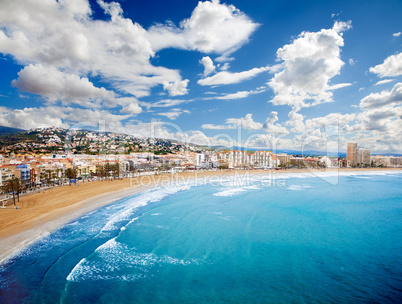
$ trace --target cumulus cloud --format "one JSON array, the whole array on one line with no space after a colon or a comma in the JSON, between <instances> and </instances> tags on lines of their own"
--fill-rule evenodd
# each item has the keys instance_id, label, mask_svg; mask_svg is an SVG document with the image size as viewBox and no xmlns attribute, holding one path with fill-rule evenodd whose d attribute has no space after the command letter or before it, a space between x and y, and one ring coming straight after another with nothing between
<instances>
[{"instance_id":1,"label":"cumulus cloud","mask_svg":"<svg viewBox=\"0 0 402 304\"><path fill-rule=\"evenodd\" d=\"M213 62L211 58L208 56L206 56L201 59L199 63L203 65L204 67L204 71L203 75L206 76L207 76L215 71L215 67Z\"/></svg>"},{"instance_id":2,"label":"cumulus cloud","mask_svg":"<svg viewBox=\"0 0 402 304\"><path fill-rule=\"evenodd\" d=\"M373 109L363 112L358 115L359 122L364 126L364 130L371 131L391 132L394 133L402 134L402 119L401 121L402 113L402 107L382 107L384 108ZM393 138L400 138L402 138L399 136Z\"/></svg>"},{"instance_id":3,"label":"cumulus cloud","mask_svg":"<svg viewBox=\"0 0 402 304\"><path fill-rule=\"evenodd\" d=\"M76 75L80 78L91 76L95 76L108 83L116 90L139 97L149 95L150 89L161 84L165 81L171 83L179 82L181 78L178 71L152 65L149 60L156 54L146 36L146 30L128 18L124 18L122 9L116 1L108 3L99 0L98 3L105 13L111 16L111 20L96 20L91 17L92 12L88 0L80 0L58 1L52 0L36 3L26 0L17 1L5 0L0 2L0 53L11 55L22 65L26 66L33 65L51 66L63 73Z\"/></svg>"},{"instance_id":4,"label":"cumulus cloud","mask_svg":"<svg viewBox=\"0 0 402 304\"><path fill-rule=\"evenodd\" d=\"M332 113L330 114L322 117L318 117L306 120L305 122L306 128L310 130L319 129L325 127L335 126L338 129L346 124L354 120L355 118L355 114L346 114L336 113Z\"/></svg>"},{"instance_id":5,"label":"cumulus cloud","mask_svg":"<svg viewBox=\"0 0 402 304\"><path fill-rule=\"evenodd\" d=\"M121 106L122 104L122 110L121 108L120 113L127 114L131 114L133 115L138 114L142 112L142 109L138 104L137 100L132 98L119 98L118 101Z\"/></svg>"},{"instance_id":6,"label":"cumulus cloud","mask_svg":"<svg viewBox=\"0 0 402 304\"><path fill-rule=\"evenodd\" d=\"M277 51L277 58L282 61L283 70L275 75L273 79L269 82L269 86L275 91L275 97L269 101L276 105L290 105L307 106L332 101L332 94L329 82L335 75L339 74L340 70L344 63L340 58L340 48L345 44L341 33L350 28L350 22L335 22L333 29L323 29L318 32L303 32L290 44L284 46Z\"/></svg>"},{"instance_id":7,"label":"cumulus cloud","mask_svg":"<svg viewBox=\"0 0 402 304\"><path fill-rule=\"evenodd\" d=\"M400 152L402 148L402 140L396 140L402 138L402 83L397 83L391 91L383 91L379 93L372 93L361 100L360 107L363 111L357 114L355 118L356 123L353 125L347 125L341 130L347 132L354 132L355 135L352 139L376 151ZM355 134L358 130L361 133Z\"/></svg>"},{"instance_id":8,"label":"cumulus cloud","mask_svg":"<svg viewBox=\"0 0 402 304\"><path fill-rule=\"evenodd\" d=\"M74 125L78 124L86 126L98 126L102 122L113 122L116 126L121 127L121 121L126 119L131 115L115 115L103 110L96 110L74 108L70 107L49 106L47 107L16 109L12 109L4 107L0 107L0 125L24 129L29 129L36 128L40 126L54 126L58 127L69 128Z\"/></svg>"},{"instance_id":9,"label":"cumulus cloud","mask_svg":"<svg viewBox=\"0 0 402 304\"><path fill-rule=\"evenodd\" d=\"M290 120L286 122L286 124L292 126L291 132L298 133L300 133L304 131L305 130L304 119L303 115L297 112L301 109L297 107L293 107L291 111L290 111L288 115L289 119Z\"/></svg>"},{"instance_id":10,"label":"cumulus cloud","mask_svg":"<svg viewBox=\"0 0 402 304\"><path fill-rule=\"evenodd\" d=\"M210 77L198 80L197 84L204 86L226 85L239 83L243 81L251 79L255 77L259 74L269 70L269 68L263 67L261 68L254 68L250 70L236 73L232 73L227 71L222 71Z\"/></svg>"},{"instance_id":11,"label":"cumulus cloud","mask_svg":"<svg viewBox=\"0 0 402 304\"><path fill-rule=\"evenodd\" d=\"M226 124L238 125L245 129L250 130L257 130L262 128L263 126L262 124L254 121L252 117L252 114L248 113L244 118L236 119L238 118L229 118L226 120Z\"/></svg>"},{"instance_id":12,"label":"cumulus cloud","mask_svg":"<svg viewBox=\"0 0 402 304\"><path fill-rule=\"evenodd\" d=\"M281 134L285 135L289 134L289 132L286 127L280 126L282 125L278 125L274 124L278 121L277 113L278 114L276 111L272 111L266 121L266 122L263 127L265 131L271 134L275 134L277 135Z\"/></svg>"},{"instance_id":13,"label":"cumulus cloud","mask_svg":"<svg viewBox=\"0 0 402 304\"><path fill-rule=\"evenodd\" d=\"M400 32L396 32L398 33L394 33L393 36L393 37L397 37L401 36L402 33Z\"/></svg>"},{"instance_id":14,"label":"cumulus cloud","mask_svg":"<svg viewBox=\"0 0 402 304\"><path fill-rule=\"evenodd\" d=\"M213 0L204 2L200 1L192 13L191 17L182 21L178 27L171 23L153 25L147 32L147 37L151 43L153 50L157 51L166 48L176 48L188 50L196 50L205 53L214 53L223 55L225 58L247 42L250 36L258 26L247 16L232 5L221 4L218 0Z\"/></svg>"},{"instance_id":15,"label":"cumulus cloud","mask_svg":"<svg viewBox=\"0 0 402 304\"><path fill-rule=\"evenodd\" d=\"M370 109L379 108L390 105L394 105L401 104L402 102L402 83L397 83L393 88L391 91L383 91L380 93L373 93L369 95L362 99L360 103L360 107L363 109Z\"/></svg>"},{"instance_id":16,"label":"cumulus cloud","mask_svg":"<svg viewBox=\"0 0 402 304\"><path fill-rule=\"evenodd\" d=\"M66 73L62 72L51 66L46 67L40 64L34 65L30 64L23 69L18 74L19 78L12 81L12 85L26 92L40 95L50 102L60 101L64 104L76 103L80 105L95 106L95 105L92 101L98 102L97 106L99 106L102 101L112 101L115 97L114 92L106 90L105 88L97 88L85 77L80 78L80 77L74 74Z\"/></svg>"},{"instance_id":17,"label":"cumulus cloud","mask_svg":"<svg viewBox=\"0 0 402 304\"><path fill-rule=\"evenodd\" d=\"M188 92L187 86L190 80L186 79L181 81L176 81L172 83L170 83L166 81L163 82L163 88L168 91L170 96L175 96L186 95Z\"/></svg>"},{"instance_id":18,"label":"cumulus cloud","mask_svg":"<svg viewBox=\"0 0 402 304\"><path fill-rule=\"evenodd\" d=\"M217 146L233 146L236 144L234 140L223 135L219 135L212 137L206 136L203 132L199 131L184 131L176 124L171 123L162 121L155 120L148 123L142 122L138 122L124 125L124 133L132 135L136 137L161 138L171 139L179 141L185 143L190 143L208 146L210 147Z\"/></svg>"},{"instance_id":19,"label":"cumulus cloud","mask_svg":"<svg viewBox=\"0 0 402 304\"><path fill-rule=\"evenodd\" d=\"M249 130L255 130L262 129L263 125L260 123L254 121L252 117L252 114L248 113L245 117L241 118L229 118L226 120L225 125L203 124L202 127L204 129L212 129L216 130L231 129L235 129L239 127Z\"/></svg>"},{"instance_id":20,"label":"cumulus cloud","mask_svg":"<svg viewBox=\"0 0 402 304\"><path fill-rule=\"evenodd\" d=\"M401 53L394 55L392 55L385 59L383 63L369 69L372 73L376 74L380 77L382 78L387 77L394 77L402 75L402 51Z\"/></svg>"}]
</instances>

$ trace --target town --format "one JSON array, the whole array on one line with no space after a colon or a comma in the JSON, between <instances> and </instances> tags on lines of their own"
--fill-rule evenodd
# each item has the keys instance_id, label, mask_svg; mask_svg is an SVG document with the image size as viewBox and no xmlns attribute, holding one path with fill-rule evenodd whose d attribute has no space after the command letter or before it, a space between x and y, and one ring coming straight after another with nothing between
<instances>
[{"instance_id":1,"label":"town","mask_svg":"<svg viewBox=\"0 0 402 304\"><path fill-rule=\"evenodd\" d=\"M164 139L138 138L123 134L76 130L67 130L59 128L41 128L9 136L3 136L1 140L0 169L0 185L5 193L22 192L40 188L89 180L121 178L144 174L152 174L182 172L197 170L259 170L297 168L388 167L402 167L402 157L376 155L372 157L370 149L358 148L357 143L348 143L346 158L339 157L294 155L269 151L227 150L220 148L203 147L192 144L185 144Z\"/></svg>"}]
</instances>

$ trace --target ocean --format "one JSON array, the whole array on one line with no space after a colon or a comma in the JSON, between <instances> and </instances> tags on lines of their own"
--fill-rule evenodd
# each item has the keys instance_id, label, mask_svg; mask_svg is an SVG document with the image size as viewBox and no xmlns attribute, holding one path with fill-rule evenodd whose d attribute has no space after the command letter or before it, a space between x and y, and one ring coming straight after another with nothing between
<instances>
[{"instance_id":1,"label":"ocean","mask_svg":"<svg viewBox=\"0 0 402 304\"><path fill-rule=\"evenodd\" d=\"M402 303L402 174L392 171L378 172L316 174L290 174L286 176L234 176L210 180L182 181L134 195L80 217L37 242L0 267L0 303L272 303Z\"/></svg>"}]
</instances>

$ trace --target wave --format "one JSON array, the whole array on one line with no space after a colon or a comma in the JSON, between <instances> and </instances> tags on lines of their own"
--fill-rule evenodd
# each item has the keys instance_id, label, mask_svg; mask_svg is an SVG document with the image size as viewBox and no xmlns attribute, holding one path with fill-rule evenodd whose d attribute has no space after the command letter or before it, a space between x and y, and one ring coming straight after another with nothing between
<instances>
[{"instance_id":1,"label":"wave","mask_svg":"<svg viewBox=\"0 0 402 304\"><path fill-rule=\"evenodd\" d=\"M245 192L249 190L259 190L260 188L259 186L255 185L250 185L252 186L234 187L226 187L229 188L213 194L214 196L229 197L238 195L243 192Z\"/></svg>"},{"instance_id":2,"label":"wave","mask_svg":"<svg viewBox=\"0 0 402 304\"><path fill-rule=\"evenodd\" d=\"M113 231L117 229L121 229L119 224L123 221L129 220L137 209L141 207L145 206L151 203L157 202L168 196L178 192L186 190L191 187L188 185L177 185L175 186L167 186L163 188L155 189L147 191L142 194L138 196L133 197L125 201L125 205L124 208L116 212L104 226L101 230L101 232Z\"/></svg>"},{"instance_id":3,"label":"wave","mask_svg":"<svg viewBox=\"0 0 402 304\"><path fill-rule=\"evenodd\" d=\"M234 196L246 191L245 189L241 188L232 188L234 189L229 189L218 192L213 194L214 196L218 196L227 197Z\"/></svg>"},{"instance_id":4,"label":"wave","mask_svg":"<svg viewBox=\"0 0 402 304\"><path fill-rule=\"evenodd\" d=\"M131 281L146 278L149 274L151 268L161 264L168 264L178 266L198 265L201 262L197 259L180 259L165 255L161 256L151 253L137 253L135 248L130 248L126 245L117 241L115 237L97 248L94 253L80 261L73 269L67 277L67 281L74 282L104 280L116 280Z\"/></svg>"},{"instance_id":5,"label":"wave","mask_svg":"<svg viewBox=\"0 0 402 304\"><path fill-rule=\"evenodd\" d=\"M291 186L287 187L287 189L295 191L301 191L306 189L313 188L309 185L289 185Z\"/></svg>"}]
</instances>

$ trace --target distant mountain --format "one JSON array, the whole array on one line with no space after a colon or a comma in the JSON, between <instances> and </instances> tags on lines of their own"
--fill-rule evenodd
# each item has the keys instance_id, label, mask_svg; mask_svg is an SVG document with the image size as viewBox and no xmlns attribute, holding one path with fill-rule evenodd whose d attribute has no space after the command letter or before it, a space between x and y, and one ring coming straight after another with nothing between
<instances>
[{"instance_id":1,"label":"distant mountain","mask_svg":"<svg viewBox=\"0 0 402 304\"><path fill-rule=\"evenodd\" d=\"M0 126L0 136L5 135L9 135L16 134L26 131L26 130L15 128L8 127L2 126Z\"/></svg>"}]
</instances>

